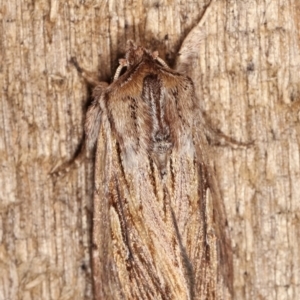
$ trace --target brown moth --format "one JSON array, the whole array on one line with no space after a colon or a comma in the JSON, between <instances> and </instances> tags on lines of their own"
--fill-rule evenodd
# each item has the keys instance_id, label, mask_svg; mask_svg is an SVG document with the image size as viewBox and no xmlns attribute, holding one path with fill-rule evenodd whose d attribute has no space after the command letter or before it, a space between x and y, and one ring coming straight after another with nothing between
<instances>
[{"instance_id":1,"label":"brown moth","mask_svg":"<svg viewBox=\"0 0 300 300\"><path fill-rule=\"evenodd\" d=\"M92 261L95 299L181 299L232 299L232 257L229 237L224 209L207 155L207 144L202 117L196 97L192 80L188 77L171 69L154 53L129 41L125 59L121 60L112 85L100 81L94 91L94 101L88 111L85 129L90 147L97 141L95 176ZM120 76L120 69L126 66L126 72Z\"/></svg>"}]
</instances>

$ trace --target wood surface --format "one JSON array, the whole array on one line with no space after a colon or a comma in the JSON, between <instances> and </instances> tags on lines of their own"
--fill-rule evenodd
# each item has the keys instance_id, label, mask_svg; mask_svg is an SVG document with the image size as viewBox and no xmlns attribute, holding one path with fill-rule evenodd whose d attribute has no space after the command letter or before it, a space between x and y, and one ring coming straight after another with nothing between
<instances>
[{"instance_id":1,"label":"wood surface","mask_svg":"<svg viewBox=\"0 0 300 300\"><path fill-rule=\"evenodd\" d=\"M118 59L124 56L127 39L132 39L148 48L159 51L159 55L171 66L175 66L176 57L183 41L201 19L211 1L56 1L0 0L0 55L1 59L0 76L1 97L0 116L0 299L10 300L21 299L92 299L91 246L93 175L93 154L88 155L80 166L58 180L48 176L54 166L72 158L82 140L85 113L90 100L90 91L85 82L70 62L71 57L76 57L81 66L97 73L101 80L110 81L118 65ZM299 50L300 4L298 0L216 0L211 4L210 11L200 29L202 35L198 54L192 59L187 72L195 83L201 107L214 128L241 142L254 141L250 147L232 147L224 144L214 146L215 168L228 218L234 255L234 287L235 299L298 299L300 292L300 163L299 159L300 125L300 54Z\"/></svg>"}]
</instances>

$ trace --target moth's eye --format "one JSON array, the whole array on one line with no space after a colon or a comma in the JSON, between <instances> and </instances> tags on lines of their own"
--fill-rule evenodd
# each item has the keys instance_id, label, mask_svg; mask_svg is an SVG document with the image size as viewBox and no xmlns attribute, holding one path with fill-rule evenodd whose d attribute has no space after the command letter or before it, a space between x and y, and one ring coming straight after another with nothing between
<instances>
[{"instance_id":1,"label":"moth's eye","mask_svg":"<svg viewBox=\"0 0 300 300\"><path fill-rule=\"evenodd\" d=\"M137 58L138 58L142 57L143 53L144 52L142 47L139 46L135 51L135 54Z\"/></svg>"},{"instance_id":2,"label":"moth's eye","mask_svg":"<svg viewBox=\"0 0 300 300\"><path fill-rule=\"evenodd\" d=\"M126 56L127 64L132 65L134 63L135 51L130 49L127 53Z\"/></svg>"},{"instance_id":3,"label":"moth's eye","mask_svg":"<svg viewBox=\"0 0 300 300\"><path fill-rule=\"evenodd\" d=\"M126 56L127 61L128 65L133 65L139 62L143 56L144 50L141 46L138 47L134 49L129 49Z\"/></svg>"}]
</instances>

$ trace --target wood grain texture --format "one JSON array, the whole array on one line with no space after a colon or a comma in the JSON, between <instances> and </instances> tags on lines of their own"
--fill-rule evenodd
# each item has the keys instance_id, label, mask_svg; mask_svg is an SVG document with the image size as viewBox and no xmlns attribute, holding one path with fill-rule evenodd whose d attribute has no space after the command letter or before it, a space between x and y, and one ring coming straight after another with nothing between
<instances>
[{"instance_id":1,"label":"wood grain texture","mask_svg":"<svg viewBox=\"0 0 300 300\"><path fill-rule=\"evenodd\" d=\"M1 89L0 122L0 299L93 299L90 259L93 177L93 158L86 159L80 167L55 184L47 175L52 167L71 158L81 140L88 96L86 85L69 61L75 55L82 66L97 73L102 80L110 81L118 64L118 58L124 56L126 40L132 39L150 49L156 50L172 67L181 44L190 31L200 20L210 1L89 1L8 1L0 0L0 11L0 85ZM299 63L299 3L295 0L216 0L200 30L204 34L197 56L190 61L188 74L193 80L199 104L215 128L240 141L256 141L255 146L243 150L216 146L215 167L227 215L234 254L234 287L235 299L296 299L300 293L299 194L300 175L299 170Z\"/></svg>"}]
</instances>

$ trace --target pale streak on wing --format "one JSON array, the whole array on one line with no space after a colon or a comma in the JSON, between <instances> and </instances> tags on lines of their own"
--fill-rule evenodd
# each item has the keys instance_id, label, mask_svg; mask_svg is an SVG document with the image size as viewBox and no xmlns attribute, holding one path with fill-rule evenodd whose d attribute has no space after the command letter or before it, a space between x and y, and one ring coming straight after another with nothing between
<instances>
[{"instance_id":1,"label":"pale streak on wing","mask_svg":"<svg viewBox=\"0 0 300 300\"><path fill-rule=\"evenodd\" d=\"M219 185L217 181L216 175L210 162L213 160L210 154L212 150L209 146L206 140L205 133L199 130L199 123L198 126L194 128L194 137L196 145L196 149L197 157L202 161L207 162L205 165L205 175L207 183L206 197L208 197L206 201L208 206L208 223L210 228L207 233L215 235L217 247L217 255L216 260L218 271L218 290L226 288L225 295L228 294L228 299L230 299L229 295L233 293L233 270L232 251L229 231L227 221L224 203L220 191Z\"/></svg>"},{"instance_id":2,"label":"pale streak on wing","mask_svg":"<svg viewBox=\"0 0 300 300\"><path fill-rule=\"evenodd\" d=\"M92 254L93 266L92 266L94 282L94 294L96 300L101 299L113 300L118 299L123 299L124 295L120 287L116 265L113 256L113 249L111 233L111 224L109 190L110 179L113 170L111 153L112 149L111 131L106 112L105 110L102 117L102 125L99 133L97 147L96 158L94 202L93 213L94 217L93 222L93 241Z\"/></svg>"}]
</instances>

